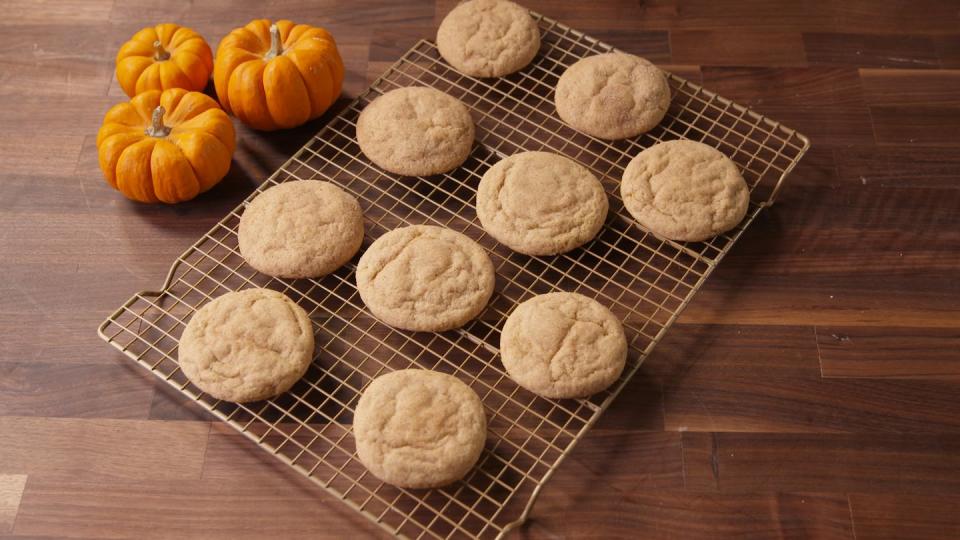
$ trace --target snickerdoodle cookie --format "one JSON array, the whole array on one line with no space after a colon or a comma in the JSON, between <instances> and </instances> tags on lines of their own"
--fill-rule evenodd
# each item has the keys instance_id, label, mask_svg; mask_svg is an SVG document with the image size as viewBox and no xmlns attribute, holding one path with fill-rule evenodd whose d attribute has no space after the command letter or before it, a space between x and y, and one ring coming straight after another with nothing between
<instances>
[{"instance_id":1,"label":"snickerdoodle cookie","mask_svg":"<svg viewBox=\"0 0 960 540\"><path fill-rule=\"evenodd\" d=\"M493 265L483 248L465 235L445 228L425 225L416 225L395 229L378 238L361 257L356 272L357 288L366 306L377 318L394 327L416 331L443 331L459 327L475 317L484 309L493 292L495 277Z\"/></svg>"},{"instance_id":2,"label":"snickerdoodle cookie","mask_svg":"<svg viewBox=\"0 0 960 540\"><path fill-rule=\"evenodd\" d=\"M545 152L523 152L509 157L495 164L484 174L478 186L476 208L478 217L484 229L499 241L515 251L530 255L553 255L569 251L591 240L603 226L608 209L608 201L602 185L589 170L572 160L561 155Z\"/></svg>"},{"instance_id":3,"label":"snickerdoodle cookie","mask_svg":"<svg viewBox=\"0 0 960 540\"><path fill-rule=\"evenodd\" d=\"M535 296L517 306L504 325L501 335L500 351L503 364L510 377L520 385L537 394L552 398L571 398L588 396L607 388L619 377L625 365L627 344L622 324L609 310L596 301L577 293L559 292Z\"/></svg>"},{"instance_id":4,"label":"snickerdoodle cookie","mask_svg":"<svg viewBox=\"0 0 960 540\"><path fill-rule=\"evenodd\" d=\"M538 52L540 45L540 35L537 25L527 9L507 0L469 0L458 5L444 18L437 32L437 47L444 59L461 73L477 77L499 77L518 71L531 62Z\"/></svg>"},{"instance_id":5,"label":"snickerdoodle cookie","mask_svg":"<svg viewBox=\"0 0 960 540\"><path fill-rule=\"evenodd\" d=\"M359 399L353 425L358 457L374 476L392 485L409 488L427 488L447 485L463 477L476 463L482 451L486 436L486 419L481 400L471 388L453 376L421 369L405 369L382 375L370 383Z\"/></svg>"},{"instance_id":6,"label":"snickerdoodle cookie","mask_svg":"<svg viewBox=\"0 0 960 540\"><path fill-rule=\"evenodd\" d=\"M288 390L305 373L311 362L314 346L314 335L308 314L284 294L268 289L254 288L224 294L199 309L188 323L180 339L178 357L181 370L201 390L218 399L241 403L270 398Z\"/></svg>"},{"instance_id":7,"label":"snickerdoodle cookie","mask_svg":"<svg viewBox=\"0 0 960 540\"><path fill-rule=\"evenodd\" d=\"M268 275L286 278L320 277L334 271L352 258L362 244L364 232L362 212L357 200L340 188L329 182L308 180L286 182L269 188L258 196L246 207L239 224L238 241L241 255L252 267Z\"/></svg>"},{"instance_id":8,"label":"snickerdoodle cookie","mask_svg":"<svg viewBox=\"0 0 960 540\"><path fill-rule=\"evenodd\" d=\"M474 141L475 127L467 107L457 99L436 89L421 87L407 87L390 91L374 100L363 109L358 118L356 132L358 143L363 154L375 164L387 171L406 176L426 176L447 172L461 165L469 155Z\"/></svg>"},{"instance_id":9,"label":"snickerdoodle cookie","mask_svg":"<svg viewBox=\"0 0 960 540\"><path fill-rule=\"evenodd\" d=\"M678 140L657 144L639 153L626 167L621 184L621 194L626 208L641 226L664 238L681 241L703 241L733 228L744 218L749 204L749 189L736 165L718 150L702 143L686 140Z\"/></svg>"},{"instance_id":10,"label":"snickerdoodle cookie","mask_svg":"<svg viewBox=\"0 0 960 540\"><path fill-rule=\"evenodd\" d=\"M555 106L561 119L575 129L598 138L611 140L629 138L650 130L662 120L670 106L670 89L666 77L660 69L643 58L623 53L608 53L585 58L570 66L559 79L555 93Z\"/></svg>"}]
</instances>

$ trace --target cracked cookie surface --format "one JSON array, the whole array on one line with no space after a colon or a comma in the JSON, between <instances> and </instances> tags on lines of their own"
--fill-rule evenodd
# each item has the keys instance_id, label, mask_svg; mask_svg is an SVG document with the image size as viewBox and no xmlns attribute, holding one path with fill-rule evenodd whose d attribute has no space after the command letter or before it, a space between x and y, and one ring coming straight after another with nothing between
<instances>
[{"instance_id":1,"label":"cracked cookie surface","mask_svg":"<svg viewBox=\"0 0 960 540\"><path fill-rule=\"evenodd\" d=\"M608 201L602 185L589 170L570 159L560 155L546 152L522 152L500 161L485 172L478 186L476 208L478 217L484 229L500 242L515 251L530 255L553 255L569 251L593 239L602 227L608 211Z\"/></svg>"},{"instance_id":2,"label":"cracked cookie surface","mask_svg":"<svg viewBox=\"0 0 960 540\"><path fill-rule=\"evenodd\" d=\"M426 225L416 225L395 229L378 238L360 258L356 274L357 288L368 309L381 321L398 328L417 331L443 331L459 327L475 317L483 310L492 295L495 279L493 264L482 247L465 235L445 228Z\"/></svg>"},{"instance_id":3,"label":"cracked cookie surface","mask_svg":"<svg viewBox=\"0 0 960 540\"><path fill-rule=\"evenodd\" d=\"M314 346L314 336L308 314L283 293L267 289L254 288L225 294L208 303L196 312L187 325L180 339L178 357L180 368L189 379L203 391L218 399L241 403L270 398L285 392L305 373L311 362Z\"/></svg>"},{"instance_id":4,"label":"cracked cookie surface","mask_svg":"<svg viewBox=\"0 0 960 540\"><path fill-rule=\"evenodd\" d=\"M617 380L625 365L627 344L622 324L613 313L596 301L576 293L559 292L538 295L518 305L508 318L502 330L500 345L501 358L506 371L515 382L533 392L549 398L565 398L584 397L601 391Z\"/></svg>"},{"instance_id":5,"label":"cracked cookie surface","mask_svg":"<svg viewBox=\"0 0 960 540\"><path fill-rule=\"evenodd\" d=\"M310 180L285 182L265 190L248 205L240 219L238 235L239 250L244 259L257 270L268 275L286 278L320 277L334 271L351 259L361 246L364 232L362 211L357 200L342 189L328 182Z\"/></svg>"},{"instance_id":6,"label":"cracked cookie surface","mask_svg":"<svg viewBox=\"0 0 960 540\"><path fill-rule=\"evenodd\" d=\"M437 32L437 47L444 59L461 73L477 77L500 77L520 70L530 63L536 55L540 46L540 35L538 27L527 9L507 0L470 0L455 7L442 21Z\"/></svg>"},{"instance_id":7,"label":"cracked cookie surface","mask_svg":"<svg viewBox=\"0 0 960 540\"><path fill-rule=\"evenodd\" d=\"M424 488L444 486L462 478L476 463L482 451L486 436L486 419L481 401L471 388L451 375L420 369L405 369L382 375L370 383L359 399L354 418L353 429L359 459L376 477L392 485L409 488Z\"/></svg>"},{"instance_id":8,"label":"cracked cookie surface","mask_svg":"<svg viewBox=\"0 0 960 540\"><path fill-rule=\"evenodd\" d=\"M608 53L585 58L570 66L559 79L555 92L555 103L558 114L562 120L578 131L603 139L612 140L628 138L647 132L662 120L670 106L670 87L662 71L645 59L632 55L620 53Z\"/></svg>"},{"instance_id":9,"label":"cracked cookie surface","mask_svg":"<svg viewBox=\"0 0 960 540\"><path fill-rule=\"evenodd\" d=\"M639 153L626 167L621 184L621 193L626 209L643 226L661 237L681 241L703 241L734 228L745 216L749 203L749 189L736 165L720 151L702 143L686 140L678 140L657 144Z\"/></svg>"},{"instance_id":10,"label":"cracked cookie surface","mask_svg":"<svg viewBox=\"0 0 960 540\"><path fill-rule=\"evenodd\" d=\"M457 99L438 90L422 87L407 87L390 91L375 99L363 109L358 118L356 132L358 143L363 154L378 166L390 172L407 176L427 176L447 172L461 165L469 155L474 141L475 127L467 107Z\"/></svg>"}]
</instances>

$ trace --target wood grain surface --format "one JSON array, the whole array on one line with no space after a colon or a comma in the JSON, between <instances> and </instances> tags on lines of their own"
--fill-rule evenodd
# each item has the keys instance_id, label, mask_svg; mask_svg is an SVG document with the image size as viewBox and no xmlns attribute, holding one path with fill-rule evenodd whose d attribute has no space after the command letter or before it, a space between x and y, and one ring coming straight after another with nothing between
<instances>
[{"instance_id":1,"label":"wood grain surface","mask_svg":"<svg viewBox=\"0 0 960 540\"><path fill-rule=\"evenodd\" d=\"M688 77L809 135L814 147L788 180L775 206L760 215L614 405L547 484L526 525L512 538L792 538L883 539L960 538L960 5L950 0L673 1L601 2L531 0L528 6ZM294 130L265 135L240 127L234 165L225 182L196 200L176 207L132 204L106 185L98 169L94 137L106 108L124 98L113 76L113 57L120 43L148 23L175 22L191 26L214 44L231 29L261 15L324 25L336 36L347 64L345 99L354 96L419 38L430 38L454 0L394 2L384 0L235 2L230 0L3 0L0 27L0 475L0 536L59 538L330 538L383 536L380 530L152 378L96 337L96 326L131 293L160 285L171 261L234 206L325 123L326 117Z\"/></svg>"}]
</instances>

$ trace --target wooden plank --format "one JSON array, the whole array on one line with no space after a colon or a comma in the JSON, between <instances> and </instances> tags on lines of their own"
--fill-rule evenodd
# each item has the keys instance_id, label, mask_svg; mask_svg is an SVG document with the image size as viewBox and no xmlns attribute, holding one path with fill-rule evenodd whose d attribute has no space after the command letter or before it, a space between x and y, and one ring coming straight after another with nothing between
<instances>
[{"instance_id":1,"label":"wooden plank","mask_svg":"<svg viewBox=\"0 0 960 540\"><path fill-rule=\"evenodd\" d=\"M805 290L790 291L787 287L770 284L741 293L734 289L732 285L718 286L709 292L703 291L697 296L697 302L685 310L679 320L691 324L806 325L822 324L840 326L927 326L933 328L959 328L960 323L949 314L957 303L957 293L949 290L946 299L933 292L909 292L893 297L890 306L882 306L878 296L889 290L888 285L866 288L838 296L825 291ZM737 304L730 306L728 298L737 294ZM775 314L769 310L780 308Z\"/></svg>"},{"instance_id":2,"label":"wooden plank","mask_svg":"<svg viewBox=\"0 0 960 540\"><path fill-rule=\"evenodd\" d=\"M173 262L177 256L220 219L203 211L205 200L195 200L176 208L153 206L147 207L127 200L118 193L109 195L119 197L114 213L135 208L142 211L141 219L125 221L124 239L110 243L99 243L93 240L82 243L77 242L77 236L106 240L103 219L113 213L109 209L100 215L94 214L84 217L82 209L77 215L63 212L7 213L0 215L0 225L10 232L10 236L0 239L0 246L14 254L4 263L17 263L23 270L41 264L53 254L69 257L75 268L77 263L91 272L105 267L104 256L131 257L116 264L118 273L127 271L139 276L138 269L143 268L152 270L164 267L163 261L136 259L141 247L138 243L151 241L156 235L156 224L166 222L161 252L167 257L166 266ZM44 235L57 235L32 252L28 248L32 240ZM81 291L48 290L43 293L48 297L69 293L77 296ZM229 199L210 200L208 206L228 206ZM181 211L178 221L169 220ZM110 284L103 282L97 286L107 288ZM131 268L124 268L123 263L131 264ZM28 222L33 218L38 218L36 222ZM167 272L164 268L160 278Z\"/></svg>"},{"instance_id":3,"label":"wooden plank","mask_svg":"<svg viewBox=\"0 0 960 540\"><path fill-rule=\"evenodd\" d=\"M46 268L48 274L42 279L31 280L29 273L41 271L41 265L25 261L15 261L20 264L6 264L0 267L9 272L9 282L0 285L5 297L0 302L0 313L15 314L37 314L66 319L84 318L91 322L117 307L117 299L123 300L122 292L115 290L119 287L133 288L157 284L149 279L149 274L166 270L160 263L143 263L125 268L121 266L115 268L114 287L106 281L90 285L86 294L82 288L85 281L109 274L113 265L103 262L88 261L81 259L72 263L52 264ZM71 305L92 292L97 294L96 299L88 302L89 313L71 312ZM19 247L15 242L0 244L6 247ZM75 254L65 249L63 253L71 257ZM121 258L126 255L120 251Z\"/></svg>"},{"instance_id":4,"label":"wooden plank","mask_svg":"<svg viewBox=\"0 0 960 540\"><path fill-rule=\"evenodd\" d=\"M833 15L835 29L842 31L852 29L865 33L888 34L927 34L952 33L956 32L957 14L953 2L937 0L889 0L882 2L870 0L827 1L827 8Z\"/></svg>"},{"instance_id":5,"label":"wooden plank","mask_svg":"<svg viewBox=\"0 0 960 540\"><path fill-rule=\"evenodd\" d=\"M28 362L0 362L0 415L13 416L35 416L101 418L146 419L154 394L152 381L131 365L120 364L104 365L86 365Z\"/></svg>"},{"instance_id":6,"label":"wooden plank","mask_svg":"<svg viewBox=\"0 0 960 540\"><path fill-rule=\"evenodd\" d=\"M24 488L28 477L25 475L12 475L0 474L0 534L8 534L12 532L19 508Z\"/></svg>"},{"instance_id":7,"label":"wooden plank","mask_svg":"<svg viewBox=\"0 0 960 540\"><path fill-rule=\"evenodd\" d=\"M847 148L835 151L838 174L842 180L854 183L858 182L865 186L894 187L911 187L960 188L956 180L960 175L960 153L929 147L910 147L888 146L881 148L866 146Z\"/></svg>"},{"instance_id":8,"label":"wooden plank","mask_svg":"<svg viewBox=\"0 0 960 540\"><path fill-rule=\"evenodd\" d=\"M654 490L679 489L683 487L683 453L680 434L667 432L647 432L631 430L613 430L598 428L580 442L564 465L583 482L583 486L602 485L628 492Z\"/></svg>"},{"instance_id":9,"label":"wooden plank","mask_svg":"<svg viewBox=\"0 0 960 540\"><path fill-rule=\"evenodd\" d=\"M96 242L103 237L90 234L89 260L76 257L77 262L60 264L33 264L11 261L0 264L7 278L0 286L0 324L5 330L4 340L0 340L0 363L31 364L38 361L47 364L104 364L117 366L118 362L128 362L120 354L100 340L96 333L98 325L133 292L157 286L162 280L169 262L156 261L152 264L128 255L118 254L111 260L110 255L94 248L109 250L109 245ZM133 391L134 382L126 380L126 391ZM99 265L95 260L98 252L101 256ZM61 405L50 403L55 408Z\"/></svg>"},{"instance_id":10,"label":"wooden plank","mask_svg":"<svg viewBox=\"0 0 960 540\"><path fill-rule=\"evenodd\" d=\"M687 2L667 3L676 5L676 15L667 22L671 28L708 30L720 28L725 29L759 29L775 31L790 31L824 29L832 27L832 13L827 3L815 1L801 2L766 2L762 0L747 0L723 4L706 0L692 0Z\"/></svg>"},{"instance_id":11,"label":"wooden plank","mask_svg":"<svg viewBox=\"0 0 960 540\"><path fill-rule=\"evenodd\" d=\"M857 30L866 33L912 34L956 32L956 14L953 4L940 0L890 0L883 2L868 0L852 0L841 2L830 0L809 0L802 2L773 2L761 0L743 0L736 2L712 2L708 0L688 0L681 2L656 3L648 7L639 25L688 29L738 28L820 32Z\"/></svg>"},{"instance_id":12,"label":"wooden plank","mask_svg":"<svg viewBox=\"0 0 960 540\"><path fill-rule=\"evenodd\" d=\"M691 324L676 324L641 366L640 373L665 386L681 385L690 377L727 377L754 370L762 369L766 376L775 375L779 377L812 380L819 379L814 333L812 327L801 326L733 325Z\"/></svg>"},{"instance_id":13,"label":"wooden plank","mask_svg":"<svg viewBox=\"0 0 960 540\"><path fill-rule=\"evenodd\" d=\"M54 123L62 124L55 134L61 136L84 136L95 134L99 128L106 111L118 101L108 96L73 95L66 97L55 97L40 95L8 95L4 98L4 106L0 111L0 124L14 126L18 126L17 132L22 136L47 135L50 125Z\"/></svg>"},{"instance_id":14,"label":"wooden plank","mask_svg":"<svg viewBox=\"0 0 960 540\"><path fill-rule=\"evenodd\" d=\"M681 448L683 456L684 478L684 488L691 491L701 491L706 492L719 491L719 463L717 433L682 431L681 436Z\"/></svg>"},{"instance_id":15,"label":"wooden plank","mask_svg":"<svg viewBox=\"0 0 960 540\"><path fill-rule=\"evenodd\" d=\"M200 477L209 426L205 423L94 419L79 419L0 417L0 433L18 433L0 447L0 473L27 474L36 479L102 481L107 478L125 479L141 482L164 479L181 481Z\"/></svg>"},{"instance_id":16,"label":"wooden plank","mask_svg":"<svg viewBox=\"0 0 960 540\"><path fill-rule=\"evenodd\" d=\"M533 509L524 537L537 538L592 538L596 537L660 539L773 538L796 539L810 537L853 540L853 534L846 497L842 494L819 493L743 494L708 494L666 490L623 493L613 490L592 488L562 493L568 486L558 475Z\"/></svg>"},{"instance_id":17,"label":"wooden plank","mask_svg":"<svg viewBox=\"0 0 960 540\"><path fill-rule=\"evenodd\" d=\"M724 493L743 493L797 491L892 493L909 493L954 495L960 487L960 436L931 433L878 434L716 433L717 491ZM702 460L710 457L702 452L685 452L686 467L703 467Z\"/></svg>"},{"instance_id":18,"label":"wooden plank","mask_svg":"<svg viewBox=\"0 0 960 540\"><path fill-rule=\"evenodd\" d=\"M874 493L853 493L849 496L852 517L858 540L951 540L960 537L960 497L953 495L879 494Z\"/></svg>"},{"instance_id":19,"label":"wooden plank","mask_svg":"<svg viewBox=\"0 0 960 540\"><path fill-rule=\"evenodd\" d=\"M864 100L869 105L960 105L960 70L860 69L859 73L863 88Z\"/></svg>"},{"instance_id":20,"label":"wooden plank","mask_svg":"<svg viewBox=\"0 0 960 540\"><path fill-rule=\"evenodd\" d=\"M707 66L727 65L744 66L803 66L807 64L803 48L801 34L793 32L718 30L682 30L670 32L672 63L695 64Z\"/></svg>"},{"instance_id":21,"label":"wooden plank","mask_svg":"<svg viewBox=\"0 0 960 540\"><path fill-rule=\"evenodd\" d=\"M951 315L960 301L960 290L954 277L960 243L960 216L953 210L960 205L960 191L954 187L897 189L847 182L840 186L793 185L788 181L777 205L761 214L730 256L725 259L680 319L686 323L799 324L957 327L957 318ZM825 229L831 230L829 242L822 236Z\"/></svg>"},{"instance_id":22,"label":"wooden plank","mask_svg":"<svg viewBox=\"0 0 960 540\"><path fill-rule=\"evenodd\" d=\"M646 361L642 370L663 384L665 429L682 431L757 431L780 432L883 431L888 430L956 432L960 425L957 419L960 407L951 397L956 391L956 384L914 381L822 381L814 332L811 327L767 327L761 326L677 325ZM915 395L924 395L924 400L918 403Z\"/></svg>"},{"instance_id":23,"label":"wooden plank","mask_svg":"<svg viewBox=\"0 0 960 540\"><path fill-rule=\"evenodd\" d=\"M703 80L700 66L694 65L666 64L658 64L660 68L697 84L702 84Z\"/></svg>"},{"instance_id":24,"label":"wooden plank","mask_svg":"<svg viewBox=\"0 0 960 540\"><path fill-rule=\"evenodd\" d=\"M26 138L8 132L0 136L0 155L4 156L4 172L8 175L68 176L75 167L84 139L82 135L39 134Z\"/></svg>"},{"instance_id":25,"label":"wooden plank","mask_svg":"<svg viewBox=\"0 0 960 540\"><path fill-rule=\"evenodd\" d=\"M573 2L558 2L554 0L532 0L523 3L529 8L558 19L562 22L594 33L613 28L700 30L727 29L754 29L778 31L825 30L833 28L834 14L830 7L830 2L817 1L799 2L766 2L762 0L743 0L733 3L720 4L706 0L664 1L639 3L626 0L616 0L589 4ZM456 4L456 0L438 0L437 23Z\"/></svg>"},{"instance_id":26,"label":"wooden plank","mask_svg":"<svg viewBox=\"0 0 960 540\"><path fill-rule=\"evenodd\" d=\"M678 489L683 487L680 434L667 432L648 432L599 428L577 446L565 465L576 471L576 476L582 479L585 485L601 483L624 489ZM202 478L224 486L254 482L264 485L282 485L299 475L264 452L242 435L226 425L215 424L211 432Z\"/></svg>"},{"instance_id":27,"label":"wooden plank","mask_svg":"<svg viewBox=\"0 0 960 540\"><path fill-rule=\"evenodd\" d=\"M627 384L610 408L598 422L597 427L605 429L632 429L644 431L662 431L664 422L662 404L662 392L660 383L649 370L642 366Z\"/></svg>"},{"instance_id":28,"label":"wooden plank","mask_svg":"<svg viewBox=\"0 0 960 540\"><path fill-rule=\"evenodd\" d=\"M856 540L855 528L849 512L849 505L846 497L837 493L782 493L776 495L776 513L779 517L784 538L804 538L817 537Z\"/></svg>"},{"instance_id":29,"label":"wooden plank","mask_svg":"<svg viewBox=\"0 0 960 540\"><path fill-rule=\"evenodd\" d=\"M111 9L111 2L100 0L95 1L75 0L8 0L4 5L4 15L8 21L15 21L20 24L43 24L52 21L57 21L63 23L98 23L106 19Z\"/></svg>"},{"instance_id":30,"label":"wooden plank","mask_svg":"<svg viewBox=\"0 0 960 540\"><path fill-rule=\"evenodd\" d=\"M719 67L707 66L702 69L704 86L712 91L741 104L753 107L772 105L798 107L842 106L860 106L864 105L858 70L844 67L772 68Z\"/></svg>"},{"instance_id":31,"label":"wooden plank","mask_svg":"<svg viewBox=\"0 0 960 540\"><path fill-rule=\"evenodd\" d=\"M418 1L395 5L381 0L358 0L350 3L350 9L345 9L335 0L306 1L302 0L275 0L272 4L275 18L289 18L297 22L320 24L333 29L341 27L344 34L360 32L372 22L383 26L400 25L430 24L434 17L434 2ZM266 16L259 5L238 3L230 0L212 0L197 4L188 0L173 0L159 4L146 0L133 0L113 4L109 14L111 22L140 24L145 21L162 20L174 13L182 13L181 19L198 26L202 23L216 23L223 20L230 28L242 26L253 19ZM206 37L214 43L222 36Z\"/></svg>"},{"instance_id":32,"label":"wooden plank","mask_svg":"<svg viewBox=\"0 0 960 540\"><path fill-rule=\"evenodd\" d=\"M940 64L933 39L927 36L907 35L886 35L843 33L803 33L803 46L810 65L837 65L859 67L938 68Z\"/></svg>"},{"instance_id":33,"label":"wooden plank","mask_svg":"<svg viewBox=\"0 0 960 540\"><path fill-rule=\"evenodd\" d=\"M955 34L949 35L934 36L934 40L937 53L943 68L950 68L955 69L960 68L960 34Z\"/></svg>"},{"instance_id":34,"label":"wooden plank","mask_svg":"<svg viewBox=\"0 0 960 540\"><path fill-rule=\"evenodd\" d=\"M669 27L669 21L676 17L678 8L670 3L641 3L619 0L611 2L599 2L588 4L573 2L558 2L551 0L531 0L522 3L526 7L561 22L592 34L607 31L651 30L662 30ZM436 0L433 26L436 27L458 2L458 0Z\"/></svg>"},{"instance_id":35,"label":"wooden plank","mask_svg":"<svg viewBox=\"0 0 960 540\"><path fill-rule=\"evenodd\" d=\"M4 327L5 335L0 344L0 366L9 362L14 363L38 361L62 365L74 364L81 365L113 365L127 361L125 356L103 342L97 335L95 330L101 321L109 315L109 311L97 311L69 314L51 314L39 311L31 313L0 313L0 326ZM118 305L124 300L117 294L115 301Z\"/></svg>"},{"instance_id":36,"label":"wooden plank","mask_svg":"<svg viewBox=\"0 0 960 540\"><path fill-rule=\"evenodd\" d=\"M218 485L245 484L255 483L282 488L291 484L308 486L313 484L294 470L274 458L236 430L224 423L217 421L212 424L203 467L202 479Z\"/></svg>"},{"instance_id":37,"label":"wooden plank","mask_svg":"<svg viewBox=\"0 0 960 540\"><path fill-rule=\"evenodd\" d=\"M881 185L854 181L847 181L835 186L786 185L782 192L782 205L764 217L766 225L758 228L757 234L768 232L775 224L784 228L782 236L775 241L788 243L790 247L809 248L807 252L829 252L842 258L836 262L842 267L848 258L851 262L854 254L837 241L810 245L818 233L816 224L821 227L829 223L833 225L837 234L845 236L862 233L872 255L879 255L883 244L881 236L894 243L897 250L906 254L928 251L951 245L957 239L952 226L960 223L960 217L948 210L960 201L960 192L955 185L921 187ZM933 243L924 245L916 241L931 228L945 228L941 238L929 239ZM757 254L759 244L749 244L741 253ZM903 268L892 268L891 271L898 272ZM808 245L794 244L801 240ZM839 156L845 150L837 149Z\"/></svg>"},{"instance_id":38,"label":"wooden plank","mask_svg":"<svg viewBox=\"0 0 960 540\"><path fill-rule=\"evenodd\" d=\"M255 482L220 484L216 481L188 480L154 480L150 481L106 479L82 481L35 481L32 477L23 497L14 532L15 536L71 538L152 538L187 537L217 539L298 538L314 538L330 535L348 534L366 538L387 538L378 528L311 484L292 481L265 485Z\"/></svg>"},{"instance_id":39,"label":"wooden plank","mask_svg":"<svg viewBox=\"0 0 960 540\"><path fill-rule=\"evenodd\" d=\"M756 367L750 374L732 375L723 378L688 375L677 385L664 387L665 429L683 431L767 432L774 433L898 432L925 432L960 433L960 405L956 401L957 385L953 382L945 382L826 379L818 381L779 377ZM756 365L762 365L762 358L756 358Z\"/></svg>"},{"instance_id":40,"label":"wooden plank","mask_svg":"<svg viewBox=\"0 0 960 540\"><path fill-rule=\"evenodd\" d=\"M843 147L851 145L872 145L875 141L871 125L870 110L864 106L851 105L829 106L764 105L756 107L756 111L806 135L817 147Z\"/></svg>"},{"instance_id":41,"label":"wooden plank","mask_svg":"<svg viewBox=\"0 0 960 540\"><path fill-rule=\"evenodd\" d=\"M821 188L830 188L837 187L842 183L837 173L837 168L834 149L813 144L796 167L784 182L782 193L788 193L798 186L815 186Z\"/></svg>"},{"instance_id":42,"label":"wooden plank","mask_svg":"<svg viewBox=\"0 0 960 540\"><path fill-rule=\"evenodd\" d=\"M600 30L590 33L593 37L629 53L643 57L655 63L665 63L671 60L670 32L651 30L643 31L618 29L616 30Z\"/></svg>"},{"instance_id":43,"label":"wooden plank","mask_svg":"<svg viewBox=\"0 0 960 540\"><path fill-rule=\"evenodd\" d=\"M109 32L108 24L38 24L5 26L0 34L0 71L3 75L0 79L0 95L59 96L103 96L112 77L114 49L110 48L103 36Z\"/></svg>"},{"instance_id":44,"label":"wooden plank","mask_svg":"<svg viewBox=\"0 0 960 540\"><path fill-rule=\"evenodd\" d=\"M371 34L369 50L368 61L384 63L390 65L417 43L421 39L428 39L435 42L436 32L436 26L431 23L416 26L406 25L382 28Z\"/></svg>"},{"instance_id":45,"label":"wooden plank","mask_svg":"<svg viewBox=\"0 0 960 540\"><path fill-rule=\"evenodd\" d=\"M960 146L960 105L944 106L931 106L917 105L907 106L898 105L894 106L876 106L870 107L877 142L881 144L902 145L920 145L954 147Z\"/></svg>"},{"instance_id":46,"label":"wooden plank","mask_svg":"<svg viewBox=\"0 0 960 540\"><path fill-rule=\"evenodd\" d=\"M913 379L960 380L960 356L956 353L960 346L960 331L953 329L869 327L818 327L818 347L823 376L830 378L878 378Z\"/></svg>"},{"instance_id":47,"label":"wooden plank","mask_svg":"<svg viewBox=\"0 0 960 540\"><path fill-rule=\"evenodd\" d=\"M148 418L152 420L169 420L202 421L219 423L220 421L213 416L193 400L167 384L156 384L154 396L150 406Z\"/></svg>"}]
</instances>

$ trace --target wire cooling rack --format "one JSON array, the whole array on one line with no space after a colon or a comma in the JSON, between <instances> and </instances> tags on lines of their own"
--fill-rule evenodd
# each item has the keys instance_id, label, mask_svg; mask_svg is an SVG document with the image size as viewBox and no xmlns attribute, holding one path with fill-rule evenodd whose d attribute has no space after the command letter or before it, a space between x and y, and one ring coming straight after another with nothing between
<instances>
[{"instance_id":1,"label":"wire cooling rack","mask_svg":"<svg viewBox=\"0 0 960 540\"><path fill-rule=\"evenodd\" d=\"M389 328L366 313L354 284L354 263L322 279L280 280L256 273L238 254L236 232L243 206L236 208L175 261L160 292L138 292L104 322L98 332L108 342L264 448L391 533L410 538L496 537L524 522L543 484L616 396L758 212L772 202L782 182L808 148L810 142L797 132L673 75L668 75L674 98L669 113L659 127L635 139L607 143L576 132L558 121L552 102L553 89L561 73L579 58L616 49L535 13L544 43L535 61L521 72L499 79L479 80L459 74L442 61L433 42L420 41L256 190L246 201L273 185L293 179L322 179L334 182L358 198L365 214L366 246L382 234L403 224L426 223L450 227L475 239L489 252L497 271L496 292L484 314L460 330L441 333L410 333ZM408 490L383 484L357 461L351 432L352 414L362 389L377 375L408 366L451 373L470 385L483 400L489 420L488 442L479 463L464 480L444 489ZM215 400L188 382L177 366L177 340L194 310L225 292L256 286L269 287L285 293L309 312L317 337L316 355L306 375L290 391L273 400L241 405ZM608 390L585 400L548 400L523 390L506 376L497 357L501 323L516 304L534 295L557 290L575 291L600 300L623 320L630 345L627 366L620 380ZM501 158L526 149L563 153L590 168L602 181L611 199L611 213L600 235L584 247L557 257L537 258L513 253L483 233L474 211L475 187L485 170ZM736 229L703 243L674 243L640 229L624 209L618 183L625 166L637 152L659 141L684 138L701 141L720 149L738 165L752 191L748 215ZM465 164L449 174L427 178L400 178L377 168L362 156L355 139L355 121L366 103L389 90L414 85L433 86L466 102L477 124L477 144Z\"/></svg>"}]
</instances>

